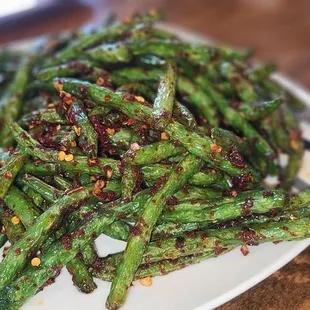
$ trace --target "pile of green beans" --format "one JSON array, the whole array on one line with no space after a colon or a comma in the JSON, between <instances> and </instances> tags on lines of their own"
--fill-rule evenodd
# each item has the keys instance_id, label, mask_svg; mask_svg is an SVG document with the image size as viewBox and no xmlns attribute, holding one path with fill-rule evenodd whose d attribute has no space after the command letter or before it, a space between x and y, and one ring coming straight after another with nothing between
<instances>
[{"instance_id":1,"label":"pile of green beans","mask_svg":"<svg viewBox=\"0 0 310 310\"><path fill-rule=\"evenodd\" d=\"M0 51L0 249L9 241L10 247L0 264L0 309L19 309L25 302L57 277L65 265L71 275L74 284L82 293L90 293L97 288L94 278L113 282L106 304L107 309L116 310L124 304L132 281L140 279L149 284L152 277L165 274L222 254L241 246L243 254L247 255L247 245L304 239L310 235L310 190L292 195L290 190L300 168L304 150L299 127L293 111L298 101L271 80L274 65L251 63L249 52L222 46L187 44L171 33L156 27L161 14L153 11L144 15L135 15L121 24L109 18L103 27L91 33L83 31L46 40L39 52ZM125 251L99 258L94 242L101 234L127 242ZM277 189L271 188L264 180L270 175L279 177ZM279 163L280 154L288 154L288 163L284 166Z\"/></svg>"}]
</instances>

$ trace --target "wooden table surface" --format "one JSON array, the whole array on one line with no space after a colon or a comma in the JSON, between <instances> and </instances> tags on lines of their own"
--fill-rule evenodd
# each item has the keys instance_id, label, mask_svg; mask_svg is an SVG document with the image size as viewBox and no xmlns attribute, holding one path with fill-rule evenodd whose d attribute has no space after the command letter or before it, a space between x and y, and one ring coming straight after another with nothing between
<instances>
[{"instance_id":1,"label":"wooden table surface","mask_svg":"<svg viewBox=\"0 0 310 310\"><path fill-rule=\"evenodd\" d=\"M109 11L115 11L122 18L134 11L152 8L159 8L165 11L167 21L187 28L232 45L256 48L256 57L265 60L275 60L279 65L279 70L285 73L299 82L306 88L310 89L310 0L304 0L164 0L84 0L97 9L93 11L85 5L78 5L70 8L65 7L57 12L56 16L52 13L24 23L14 21L8 26L0 28L0 44L16 39L33 36L62 29L72 28L84 22L97 22ZM223 310L256 309L294 310L305 310L310 309L310 250L309 248L279 271L245 293L217 309Z\"/></svg>"}]
</instances>

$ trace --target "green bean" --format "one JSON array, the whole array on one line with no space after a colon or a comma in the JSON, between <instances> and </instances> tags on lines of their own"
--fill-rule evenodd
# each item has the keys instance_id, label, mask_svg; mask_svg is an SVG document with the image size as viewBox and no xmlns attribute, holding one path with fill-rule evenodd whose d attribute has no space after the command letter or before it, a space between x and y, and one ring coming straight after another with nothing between
<instances>
[{"instance_id":1,"label":"green bean","mask_svg":"<svg viewBox=\"0 0 310 310\"><path fill-rule=\"evenodd\" d=\"M193 115L186 106L177 101L176 101L174 105L173 116L174 120L175 119L185 126L190 129L195 129L197 126L197 124L194 116Z\"/></svg>"},{"instance_id":2,"label":"green bean","mask_svg":"<svg viewBox=\"0 0 310 310\"><path fill-rule=\"evenodd\" d=\"M240 98L243 102L252 104L256 102L257 100L257 96L254 89L252 84L240 74L235 66L231 63L227 62L224 62L220 64L220 70L223 75L230 80L236 89L237 92Z\"/></svg>"},{"instance_id":3,"label":"green bean","mask_svg":"<svg viewBox=\"0 0 310 310\"><path fill-rule=\"evenodd\" d=\"M239 131L250 141L255 141L254 146L255 153L257 153L257 159L261 168L261 172L264 174L268 171L274 172L274 164L273 160L275 155L274 152L264 138L245 120L241 118L237 112L233 109L229 107L227 100L223 97L216 91L213 88L205 78L199 77L197 79L197 83L203 87L208 94L212 97L220 112L225 116L228 121L235 129Z\"/></svg>"},{"instance_id":4,"label":"green bean","mask_svg":"<svg viewBox=\"0 0 310 310\"><path fill-rule=\"evenodd\" d=\"M117 270L115 279L113 280L111 289L106 305L108 309L113 309L117 308L123 304L125 300L127 291L134 277L134 275L141 261L143 253L151 237L152 231L163 209L165 201L179 189L186 181L186 180L200 168L201 161L192 155L187 155L184 159L169 176L167 180L163 185L145 204L143 212L133 228L136 232L130 236L121 262Z\"/></svg>"},{"instance_id":5,"label":"green bean","mask_svg":"<svg viewBox=\"0 0 310 310\"><path fill-rule=\"evenodd\" d=\"M0 264L1 277L0 282L0 289L2 289L14 279L17 272L21 270L25 265L28 259L28 255L39 248L41 244L45 241L50 231L61 219L64 211L78 201L82 201L89 197L89 190L81 188L81 189L70 192L54 203L50 208L37 218L35 222L24 234L21 239L14 244L5 258ZM17 260L16 256L16 251L21 252Z\"/></svg>"},{"instance_id":6,"label":"green bean","mask_svg":"<svg viewBox=\"0 0 310 310\"><path fill-rule=\"evenodd\" d=\"M172 122L166 127L166 132L172 137L177 140L190 152L195 155L200 157L208 163L217 168L233 176L235 175L242 174L244 175L249 174L252 176L249 180L251 182L255 176L255 172L243 165L237 167L234 162L230 162L226 157L222 155L222 149L217 147L210 138L206 136L202 137L194 132L189 131L182 125L176 122ZM213 151L210 149L213 147ZM196 146L199 145L199 148Z\"/></svg>"},{"instance_id":7,"label":"green bean","mask_svg":"<svg viewBox=\"0 0 310 310\"><path fill-rule=\"evenodd\" d=\"M102 63L107 63L111 64L118 63L128 63L131 61L132 57L130 50L127 45L122 42L118 42L116 43L105 43L99 46L97 46L87 51L86 52L86 56L90 59L97 62Z\"/></svg>"},{"instance_id":8,"label":"green bean","mask_svg":"<svg viewBox=\"0 0 310 310\"><path fill-rule=\"evenodd\" d=\"M143 104L135 98L120 95L120 94L115 93L107 88L99 86L82 81L70 79L62 79L58 81L63 89L65 91L73 94L78 97L88 96L90 100L99 105L110 108L116 109L122 112L128 116L146 123L151 123L151 112L152 110L150 106L145 103Z\"/></svg>"},{"instance_id":9,"label":"green bean","mask_svg":"<svg viewBox=\"0 0 310 310\"><path fill-rule=\"evenodd\" d=\"M18 143L23 150L29 155L36 157L44 161L57 161L58 157L58 152L54 150L49 150L45 148L43 148L41 144L33 138L32 139L31 135L24 130L16 123L11 123L10 127L12 131L12 134L14 138Z\"/></svg>"},{"instance_id":10,"label":"green bean","mask_svg":"<svg viewBox=\"0 0 310 310\"><path fill-rule=\"evenodd\" d=\"M77 174L99 175L106 177L111 174L111 179L120 178L120 173L119 169L120 161L109 158L88 159L87 157L83 156L75 156L73 160L68 162L64 161L58 161L55 163L43 162L27 162L24 168L25 173L33 174L37 176L48 176L63 172L67 173L71 176L75 176L76 174L80 177L82 176Z\"/></svg>"},{"instance_id":11,"label":"green bean","mask_svg":"<svg viewBox=\"0 0 310 310\"><path fill-rule=\"evenodd\" d=\"M9 156L4 167L0 169L0 199L4 199L5 196L8 190L13 182L15 178L18 173L23 167L28 158L28 156L20 152L16 152Z\"/></svg>"},{"instance_id":12,"label":"green bean","mask_svg":"<svg viewBox=\"0 0 310 310\"><path fill-rule=\"evenodd\" d=\"M7 92L1 100L0 107L3 107L3 116L0 117L5 121L3 128L0 128L0 134L1 146L5 146L7 147L12 146L13 140L10 131L9 122L12 120L16 120L20 113L22 109L22 103L23 97L25 93L25 89L29 79L30 73L33 67L34 57L25 59L22 63L20 67L17 71L15 75L14 80Z\"/></svg>"},{"instance_id":13,"label":"green bean","mask_svg":"<svg viewBox=\"0 0 310 310\"><path fill-rule=\"evenodd\" d=\"M138 172L136 167L128 166L130 165L125 165L125 166L122 173L121 184L121 190L122 194L121 195L122 199L126 201L130 201L132 198L133 191L137 181L138 176Z\"/></svg>"},{"instance_id":14,"label":"green bean","mask_svg":"<svg viewBox=\"0 0 310 310\"><path fill-rule=\"evenodd\" d=\"M166 158L180 154L184 153L185 149L181 146L177 146L173 141L159 141L161 142L156 142L150 145L147 145L137 149L136 151L131 149L127 151L123 158L125 162L131 165L147 165L157 163Z\"/></svg>"},{"instance_id":15,"label":"green bean","mask_svg":"<svg viewBox=\"0 0 310 310\"><path fill-rule=\"evenodd\" d=\"M214 107L212 99L197 85L196 85L190 80L180 76L178 78L177 86L178 92L182 93L182 96L187 98L187 101L196 109L197 113L201 113L203 117L205 117L211 127L218 127L218 121L216 113L216 109Z\"/></svg>"},{"instance_id":16,"label":"green bean","mask_svg":"<svg viewBox=\"0 0 310 310\"><path fill-rule=\"evenodd\" d=\"M125 84L117 88L116 93L122 93L120 94L128 93L138 95L144 97L148 100L153 101L155 98L156 93L151 90L148 86L141 83L132 83L128 84Z\"/></svg>"},{"instance_id":17,"label":"green bean","mask_svg":"<svg viewBox=\"0 0 310 310\"><path fill-rule=\"evenodd\" d=\"M173 111L174 102L176 86L177 75L176 74L176 66L171 63L167 64L167 69L165 73L160 82L155 100L153 106L153 113L154 125L155 129L162 130L168 125L171 119Z\"/></svg>"},{"instance_id":18,"label":"green bean","mask_svg":"<svg viewBox=\"0 0 310 310\"><path fill-rule=\"evenodd\" d=\"M243 104L239 107L240 115L246 119L252 121L257 121L267 117L268 116L278 108L283 102L282 98L276 98L276 99L269 101L258 102L251 105L251 106L244 104Z\"/></svg>"},{"instance_id":19,"label":"green bean","mask_svg":"<svg viewBox=\"0 0 310 310\"><path fill-rule=\"evenodd\" d=\"M40 70L37 75L38 79L44 82L49 81L57 77L75 77L80 76L92 82L96 82L98 78L105 78L109 75L105 70L95 67L95 65L88 61L83 60L79 61L71 61L65 64L62 64L58 66L50 67Z\"/></svg>"},{"instance_id":20,"label":"green bean","mask_svg":"<svg viewBox=\"0 0 310 310\"><path fill-rule=\"evenodd\" d=\"M145 23L152 22L158 20L158 15L149 14L142 17L138 16L134 18L130 23L118 24L107 27L102 31L92 34L83 36L81 39L74 42L64 49L59 51L55 56L53 60L49 62L49 65L57 64L80 56L83 50L101 43L102 42L113 40L120 37L132 29L133 25L138 24L142 22Z\"/></svg>"},{"instance_id":21,"label":"green bean","mask_svg":"<svg viewBox=\"0 0 310 310\"><path fill-rule=\"evenodd\" d=\"M192 176L192 178L188 180L189 184L198 186L207 187L213 185L216 187L223 188L223 189L228 187L228 183L224 179L222 174L214 169L210 169L209 171L199 172ZM145 166L141 167L141 171L143 175L143 178L147 185L150 186L157 180L163 177L173 169L170 165L156 164Z\"/></svg>"},{"instance_id":22,"label":"green bean","mask_svg":"<svg viewBox=\"0 0 310 310\"><path fill-rule=\"evenodd\" d=\"M11 244L13 244L19 240L23 235L24 231L25 233L25 228L23 224L19 221L19 222L15 224L11 221L15 216L13 212L4 210L4 205L2 204L1 203L0 208L1 219L3 226L3 230L7 238Z\"/></svg>"},{"instance_id":23,"label":"green bean","mask_svg":"<svg viewBox=\"0 0 310 310\"><path fill-rule=\"evenodd\" d=\"M98 148L97 141L98 137L96 132L88 118L83 105L81 101L74 100L70 105L70 107L67 112L68 119L80 129L80 133L78 135L79 145L88 156L92 158L96 157L98 152Z\"/></svg>"},{"instance_id":24,"label":"green bean","mask_svg":"<svg viewBox=\"0 0 310 310\"><path fill-rule=\"evenodd\" d=\"M19 217L26 228L29 228L38 217L39 217L40 213L30 199L17 188L13 185L9 190L4 199L4 201L9 209L18 217Z\"/></svg>"}]
</instances>

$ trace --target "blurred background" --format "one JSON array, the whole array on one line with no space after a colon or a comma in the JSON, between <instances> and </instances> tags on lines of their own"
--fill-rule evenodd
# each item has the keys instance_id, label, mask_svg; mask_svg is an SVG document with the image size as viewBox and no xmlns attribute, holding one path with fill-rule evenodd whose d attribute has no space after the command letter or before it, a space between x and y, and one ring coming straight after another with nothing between
<instances>
[{"instance_id":1,"label":"blurred background","mask_svg":"<svg viewBox=\"0 0 310 310\"><path fill-rule=\"evenodd\" d=\"M209 37L237 46L255 48L257 57L266 60L275 60L279 65L281 71L296 79L309 89L310 87L310 21L310 0L304 0L177 0L44 0L2 0L0 7L0 44L14 40L32 37L46 33L73 28L84 23L99 23L107 13L113 11L117 13L119 17L123 18L135 11L147 10L151 8L157 8L164 11L168 22L176 24L201 33Z\"/></svg>"},{"instance_id":2,"label":"blurred background","mask_svg":"<svg viewBox=\"0 0 310 310\"><path fill-rule=\"evenodd\" d=\"M69 29L85 23L99 23L109 11L116 12L121 19L136 11L147 10L151 8L156 8L164 10L167 22L174 23L205 35L235 46L252 47L256 50L256 56L261 59L268 60L274 60L279 64L280 70L301 82L305 87L310 88L310 21L310 0L304 0L172 0L44 0L2 0L0 7L0 45L14 40L32 37L65 29Z\"/></svg>"}]
</instances>

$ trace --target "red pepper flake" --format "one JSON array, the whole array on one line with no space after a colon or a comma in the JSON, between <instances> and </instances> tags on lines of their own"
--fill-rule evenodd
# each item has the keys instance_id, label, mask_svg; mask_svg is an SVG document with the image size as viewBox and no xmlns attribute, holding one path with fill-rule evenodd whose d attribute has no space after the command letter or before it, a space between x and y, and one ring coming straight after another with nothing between
<instances>
[{"instance_id":1,"label":"red pepper flake","mask_svg":"<svg viewBox=\"0 0 310 310\"><path fill-rule=\"evenodd\" d=\"M178 166L175 170L177 174L181 174L183 170L183 168L179 166L179 168Z\"/></svg>"},{"instance_id":2,"label":"red pepper flake","mask_svg":"<svg viewBox=\"0 0 310 310\"><path fill-rule=\"evenodd\" d=\"M173 206L177 205L179 201L178 200L175 196L170 197L167 201L167 205L169 206Z\"/></svg>"},{"instance_id":3,"label":"red pepper flake","mask_svg":"<svg viewBox=\"0 0 310 310\"><path fill-rule=\"evenodd\" d=\"M243 228L243 230L237 234L237 238L239 239L246 244L250 245L254 245L257 244L257 240L263 239L263 237L258 235L257 235L255 231L249 228Z\"/></svg>"},{"instance_id":4,"label":"red pepper flake","mask_svg":"<svg viewBox=\"0 0 310 310\"><path fill-rule=\"evenodd\" d=\"M164 275L168 274L168 273L165 269L163 265L160 263L159 265L159 269L162 275Z\"/></svg>"},{"instance_id":5,"label":"red pepper flake","mask_svg":"<svg viewBox=\"0 0 310 310\"><path fill-rule=\"evenodd\" d=\"M78 230L74 232L74 237L80 237L85 235L85 231L82 229Z\"/></svg>"},{"instance_id":6,"label":"red pepper flake","mask_svg":"<svg viewBox=\"0 0 310 310\"><path fill-rule=\"evenodd\" d=\"M112 101L111 100L111 96L109 95L105 95L104 100L106 102Z\"/></svg>"},{"instance_id":7,"label":"red pepper flake","mask_svg":"<svg viewBox=\"0 0 310 310\"><path fill-rule=\"evenodd\" d=\"M135 235L133 236L137 236L141 235L143 227L139 222L137 223L132 227L130 229L131 234Z\"/></svg>"},{"instance_id":8,"label":"red pepper flake","mask_svg":"<svg viewBox=\"0 0 310 310\"><path fill-rule=\"evenodd\" d=\"M222 151L222 147L214 143L211 143L210 146L210 150L214 153L220 153Z\"/></svg>"},{"instance_id":9,"label":"red pepper flake","mask_svg":"<svg viewBox=\"0 0 310 310\"><path fill-rule=\"evenodd\" d=\"M241 206L242 210L241 212L241 216L247 216L249 214L250 210L250 209L253 205L253 198L249 197L248 196L245 200L245 201Z\"/></svg>"},{"instance_id":10,"label":"red pepper flake","mask_svg":"<svg viewBox=\"0 0 310 310\"><path fill-rule=\"evenodd\" d=\"M4 177L9 180L11 180L13 177L13 175L11 171L7 171L6 173L5 171Z\"/></svg>"},{"instance_id":11,"label":"red pepper flake","mask_svg":"<svg viewBox=\"0 0 310 310\"><path fill-rule=\"evenodd\" d=\"M242 245L240 249L240 250L244 256L247 256L249 254L249 250L247 246L246 245Z\"/></svg>"},{"instance_id":12,"label":"red pepper flake","mask_svg":"<svg viewBox=\"0 0 310 310\"><path fill-rule=\"evenodd\" d=\"M233 187L238 188L243 190L246 189L247 185L248 182L252 183L254 179L252 175L249 173L247 174L242 174L232 177L232 181Z\"/></svg>"},{"instance_id":13,"label":"red pepper flake","mask_svg":"<svg viewBox=\"0 0 310 310\"><path fill-rule=\"evenodd\" d=\"M136 123L135 119L131 118L128 118L127 123L127 125L131 126L135 124Z\"/></svg>"},{"instance_id":14,"label":"red pepper flake","mask_svg":"<svg viewBox=\"0 0 310 310\"><path fill-rule=\"evenodd\" d=\"M275 194L271 191L264 190L263 193L263 197L265 198L269 197L273 197L274 195Z\"/></svg>"},{"instance_id":15,"label":"red pepper flake","mask_svg":"<svg viewBox=\"0 0 310 310\"><path fill-rule=\"evenodd\" d=\"M230 107L234 109L234 110L238 110L240 107L241 102L239 101L232 101L234 102L230 102Z\"/></svg>"},{"instance_id":16,"label":"red pepper flake","mask_svg":"<svg viewBox=\"0 0 310 310\"><path fill-rule=\"evenodd\" d=\"M62 243L65 250L70 250L71 248L71 235L67 234L68 235L64 235L62 238Z\"/></svg>"},{"instance_id":17,"label":"red pepper flake","mask_svg":"<svg viewBox=\"0 0 310 310\"><path fill-rule=\"evenodd\" d=\"M188 184L184 184L182 187L182 192L185 194L189 194L189 185Z\"/></svg>"},{"instance_id":18,"label":"red pepper flake","mask_svg":"<svg viewBox=\"0 0 310 310\"><path fill-rule=\"evenodd\" d=\"M233 149L232 147L228 153L228 159L234 167L242 169L247 167L247 165L243 157L237 150L234 146Z\"/></svg>"},{"instance_id":19,"label":"red pepper flake","mask_svg":"<svg viewBox=\"0 0 310 310\"><path fill-rule=\"evenodd\" d=\"M19 248L15 250L16 257L17 255L18 257L21 253L21 249Z\"/></svg>"},{"instance_id":20,"label":"red pepper flake","mask_svg":"<svg viewBox=\"0 0 310 310\"><path fill-rule=\"evenodd\" d=\"M220 245L220 241L218 240L215 241L214 252L216 256L218 256L223 253L225 249Z\"/></svg>"}]
</instances>

